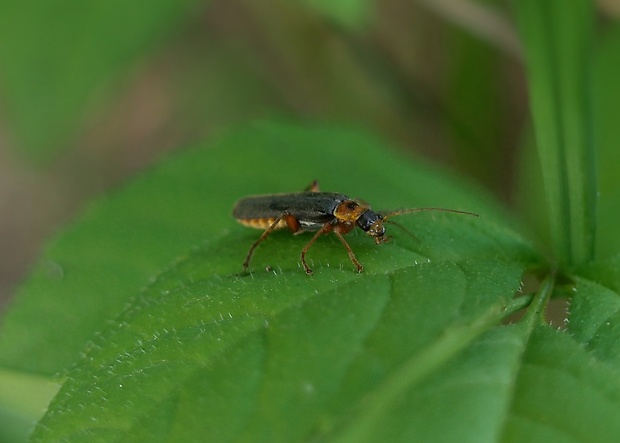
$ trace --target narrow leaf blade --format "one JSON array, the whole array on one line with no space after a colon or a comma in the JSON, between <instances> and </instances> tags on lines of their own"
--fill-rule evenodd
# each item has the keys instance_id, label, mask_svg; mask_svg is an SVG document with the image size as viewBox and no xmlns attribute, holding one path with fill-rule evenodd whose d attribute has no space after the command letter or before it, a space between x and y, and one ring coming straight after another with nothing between
<instances>
[{"instance_id":1,"label":"narrow leaf blade","mask_svg":"<svg viewBox=\"0 0 620 443\"><path fill-rule=\"evenodd\" d=\"M596 189L591 104L591 96L589 88L590 46L593 19L592 4L589 0L580 0L567 3L524 0L515 3L518 12L519 22L525 45L532 111L547 200L553 247L556 260L564 264L583 264L594 257Z\"/></svg>"}]
</instances>

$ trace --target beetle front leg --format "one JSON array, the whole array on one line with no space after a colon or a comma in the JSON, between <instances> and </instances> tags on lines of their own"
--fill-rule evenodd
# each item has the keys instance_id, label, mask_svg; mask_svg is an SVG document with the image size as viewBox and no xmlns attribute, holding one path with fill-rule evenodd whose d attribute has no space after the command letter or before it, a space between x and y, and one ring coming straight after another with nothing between
<instances>
[{"instance_id":1,"label":"beetle front leg","mask_svg":"<svg viewBox=\"0 0 620 443\"><path fill-rule=\"evenodd\" d=\"M352 250L346 241L344 237L339 231L338 229L334 229L334 233L338 238L346 249L348 253L348 255L353 264L357 267L358 273L363 273L364 269L363 266L358 260L355 256Z\"/></svg>"}]
</instances>

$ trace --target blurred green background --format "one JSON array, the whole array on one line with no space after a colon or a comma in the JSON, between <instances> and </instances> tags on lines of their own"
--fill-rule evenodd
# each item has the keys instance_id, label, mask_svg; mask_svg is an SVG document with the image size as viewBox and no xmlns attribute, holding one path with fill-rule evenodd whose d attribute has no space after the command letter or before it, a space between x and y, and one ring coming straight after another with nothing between
<instances>
[{"instance_id":1,"label":"blurred green background","mask_svg":"<svg viewBox=\"0 0 620 443\"><path fill-rule=\"evenodd\" d=\"M428 157L472 178L512 206L520 205L519 189L536 189L531 179L519 184L517 170L535 163L523 146L532 145L521 50L509 1L453 0L304 0L300 1L200 0L155 0L143 2L57 0L48 2L0 2L0 302L3 307L39 252L43 240L76 215L87 201L120 184L167 153L218 135L227 128L249 120L274 117L304 121L327 121L369 129L396 145ZM598 1L600 28L613 27L620 16L620 0Z\"/></svg>"}]
</instances>

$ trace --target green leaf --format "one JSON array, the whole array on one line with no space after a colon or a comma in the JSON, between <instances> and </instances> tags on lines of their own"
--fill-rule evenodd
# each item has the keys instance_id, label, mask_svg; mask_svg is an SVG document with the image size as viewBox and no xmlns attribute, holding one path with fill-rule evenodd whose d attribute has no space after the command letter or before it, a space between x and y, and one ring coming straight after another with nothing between
<instances>
[{"instance_id":1,"label":"green leaf","mask_svg":"<svg viewBox=\"0 0 620 443\"><path fill-rule=\"evenodd\" d=\"M409 348L398 345L410 341L414 350L427 349L445 328L471 323L506 304L518 286L523 267L539 260L528 244L517 235L498 207L474 189L410 159L405 159L368 134L326 126L309 128L275 123L262 123L231 133L209 147L199 147L174 156L121 191L96 204L48 246L32 277L22 286L4 322L0 343L0 358L4 366L36 374L52 374L72 366L84 354L109 363L141 340L146 345L160 334L164 359L136 351L148 360L129 361L127 382L82 392L88 396L107 392L116 404L87 403L104 407L104 421L146 392L160 392L155 410L144 403L125 419L136 438L146 432L145 440L169 427L194 433L201 428L202 414L187 416L188 428L178 428L168 415L178 401L241 424L249 413L261 424L257 411L247 411L247 390L262 382L265 371L263 341L266 324L278 325L272 338L284 343L274 362L288 362L293 379L305 352L326 352L324 365L308 367L309 387L322 399L298 427L281 432L304 433L345 379L349 363L360 357L361 370L367 371L359 349L372 335L373 349L388 352L377 360L379 373L359 374L377 380L409 356ZM431 205L479 212L480 218L453 214L428 212L403 216L398 222L415 234L415 238L392 226L393 242L378 246L361 234L349 234L348 240L367 270L358 276L339 242L331 237L320 239L307 256L317 275L308 278L297 264L304 239L284 232L275 233L256 251L251 276L238 277L244 255L259 233L236 224L229 214L236 199L250 193L297 191L314 178L320 179L324 190L339 190L374 203L377 210ZM78 364L58 401L72 394L72 383L89 384L90 370L106 366ZM216 395L219 388L229 400L213 404L193 395L205 389ZM385 346L393 322L400 337L392 346ZM222 380L236 372L236 382L213 386L210 376ZM271 391L283 396L284 391L270 374ZM460 350L452 348L449 353L440 353L439 363ZM281 363L273 364L271 371L281 377ZM308 337L317 337L304 348L298 347ZM126 425L110 424L113 434ZM237 433L240 428L233 426L220 431ZM130 392L129 398L115 397L114 393ZM141 296L139 289L153 282Z\"/></svg>"},{"instance_id":2,"label":"green leaf","mask_svg":"<svg viewBox=\"0 0 620 443\"><path fill-rule=\"evenodd\" d=\"M232 133L208 147L200 146L172 157L118 193L90 208L86 214L50 245L34 276L24 285L3 326L0 354L3 366L42 375L62 370L66 381L33 434L33 441L296 441L304 439L348 441L498 441L572 440L611 441L618 431L620 405L618 367L606 337L595 347L583 347L593 330L557 332L539 323L554 282L548 277L523 320L516 325L496 326L502 318L524 304L520 298L511 301L527 268L541 264L541 259L511 226L500 209L478 191L413 160L403 158L367 134L325 126L309 127L263 122ZM358 275L338 240L327 236L311 248L307 257L316 275L306 276L299 264L299 253L307 238L276 231L257 250L248 275L239 273L248 247L260 233L237 225L229 214L236 198L252 193L288 192L303 188L312 178L319 178L323 189L341 191L374 203L377 210L430 205L478 211L480 218L439 212L404 215L397 221L416 237L390 225L393 241L379 246L359 232L346 238L367 271ZM613 264L580 270L577 295L590 285L614 281ZM574 310L571 321L602 320L602 308Z\"/></svg>"},{"instance_id":3,"label":"green leaf","mask_svg":"<svg viewBox=\"0 0 620 443\"><path fill-rule=\"evenodd\" d=\"M162 276L136 300L111 328L96 339L82 362L72 372L33 441L79 440L88 436L89 441L160 441L161 436L182 441L217 440L294 441L338 427L351 408L375 390L379 398L395 406L389 378L404 371L396 385L420 381L501 318L501 311L519 285L523 265L476 259L470 261L455 250L425 256L410 247L396 246L388 254L361 252L360 257L368 267L365 275L357 275L350 266L334 266L340 244L323 245L315 278L309 278L295 263L273 273L260 270L249 276L236 275L246 239L236 231L196 252ZM298 254L300 248L288 238L280 238L269 245L276 252L268 260L280 262ZM487 229L466 229L460 221L464 237L488 236ZM485 251L492 256L509 245L494 244ZM384 421L371 412L370 420L379 425ZM419 361L429 366L420 375Z\"/></svg>"},{"instance_id":4,"label":"green leaf","mask_svg":"<svg viewBox=\"0 0 620 443\"><path fill-rule=\"evenodd\" d=\"M620 137L620 127L617 123L617 117L620 113L620 89L610 87L620 75L620 27L616 27L600 36L592 50L593 56L591 88L593 97L593 120L596 143L597 188L598 194L597 204L596 247L596 257L602 259L615 255L620 249L620 232L617 228L617 221L620 217L620 176L617 171L620 160L620 152L617 148L617 141ZM539 235L547 241L550 234L546 213L547 207L544 197L538 190L542 188L541 167L528 136L522 148L519 175L520 184L517 197L520 209L529 220L531 225L536 227Z\"/></svg>"},{"instance_id":5,"label":"green leaf","mask_svg":"<svg viewBox=\"0 0 620 443\"><path fill-rule=\"evenodd\" d=\"M128 188L90 208L85 215L57 239L52 241L32 276L18 291L15 304L4 320L0 343L0 362L9 367L50 376L74 363L91 337L123 309L128 300L175 259L191 248L232 229L242 240L238 246L236 258L226 265L238 272L248 247L259 233L239 227L230 215L235 199L251 193L287 192L301 190L314 178L321 180L323 189L343 192L373 202L376 209L392 209L413 206L437 206L471 210L481 214L481 218L441 213L423 213L401 217L410 226L418 240L395 228L393 245L377 247L361 235L353 235L350 241L363 263L376 256L382 266L392 267L389 256L401 243L446 256L467 253L472 257L483 255L498 242L494 236L478 235L479 243L464 238L461 230L464 225L472 229L493 232L513 247L493 250L501 257L520 257L525 262L533 261L531 249L508 228L501 211L485 197L476 196L461 184L439 174L427 166L410 163L367 134L328 127L305 128L292 125L259 124L231 134L209 148L194 149L174 157L136 180ZM267 265L297 271L295 264L304 240L281 233L259 248L252 266L256 271ZM333 249L328 252L319 245L312 249L308 259L321 266L351 266L342 247L332 239ZM275 252L268 244L279 240L290 247L290 253L279 252L278 260L264 260Z\"/></svg>"},{"instance_id":6,"label":"green leaf","mask_svg":"<svg viewBox=\"0 0 620 443\"><path fill-rule=\"evenodd\" d=\"M134 61L137 56L153 46L156 41L173 30L195 10L197 1L193 0L178 1L160 0L142 4L110 0L103 2L88 2L72 0L50 2L23 2L3 1L0 17L0 90L8 119L14 132L15 144L38 160L48 159L76 134L76 130L82 122L80 117L93 101L95 91L103 89Z\"/></svg>"},{"instance_id":7,"label":"green leaf","mask_svg":"<svg viewBox=\"0 0 620 443\"><path fill-rule=\"evenodd\" d=\"M497 321L496 312L490 311L488 316L481 315L475 322L446 330L441 336L400 367L363 400L359 416L349 422L337 441L448 441L456 439L467 441L491 441L498 431L502 415L505 411L518 355L518 350L510 328L496 328L473 340Z\"/></svg>"},{"instance_id":8,"label":"green leaf","mask_svg":"<svg viewBox=\"0 0 620 443\"><path fill-rule=\"evenodd\" d=\"M620 421L620 384L617 371L601 366L566 334L539 325L540 311L552 289L548 284L521 323L507 327L493 327L502 316L502 309L519 283L522 266L500 262L438 260L359 275L347 269L321 268L322 278L309 278L301 272L259 272L243 277L221 266L237 254L238 235L230 235L193 253L173 267L137 298L107 331L97 337L78 366L69 372L67 381L36 430L32 441L241 441L297 441L310 439L340 441L493 441L614 441ZM398 254L416 261L417 252L398 248ZM275 246L293 250L285 241Z\"/></svg>"},{"instance_id":9,"label":"green leaf","mask_svg":"<svg viewBox=\"0 0 620 443\"><path fill-rule=\"evenodd\" d=\"M593 18L592 3L588 0L578 0L567 3L557 2L541 2L537 0L523 0L515 3L518 13L519 23L524 40L533 117L548 206L553 248L556 260L563 264L582 264L593 259L595 238L595 214L596 190L591 102L591 94L589 88L589 75L591 50L590 46Z\"/></svg>"},{"instance_id":10,"label":"green leaf","mask_svg":"<svg viewBox=\"0 0 620 443\"><path fill-rule=\"evenodd\" d=\"M568 329L594 356L616 368L620 366L620 351L617 345L620 335L620 256L616 256L607 260L593 263L579 270L580 276L575 287L575 292L570 309L571 314Z\"/></svg>"},{"instance_id":11,"label":"green leaf","mask_svg":"<svg viewBox=\"0 0 620 443\"><path fill-rule=\"evenodd\" d=\"M510 409L500 440L506 442L615 442L620 434L620 380L617 368L613 370L601 365L578 344L566 334L545 326L538 326L533 332L523 355L517 380L514 386Z\"/></svg>"},{"instance_id":12,"label":"green leaf","mask_svg":"<svg viewBox=\"0 0 620 443\"><path fill-rule=\"evenodd\" d=\"M592 84L594 99L594 120L598 152L598 167L599 213L597 229L598 235L596 247L597 257L606 258L617 254L620 250L620 231L617 223L620 218L620 176L617 169L620 164L620 151L617 146L620 138L620 128L617 117L620 113L620 89L612 86L620 74L620 26L616 25L614 29L602 38L596 54Z\"/></svg>"}]
</instances>

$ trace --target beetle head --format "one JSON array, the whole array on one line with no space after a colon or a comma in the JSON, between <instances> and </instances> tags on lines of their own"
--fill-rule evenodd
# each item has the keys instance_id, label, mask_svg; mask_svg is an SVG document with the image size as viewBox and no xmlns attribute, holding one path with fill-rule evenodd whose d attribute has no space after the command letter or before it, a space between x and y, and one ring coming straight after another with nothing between
<instances>
[{"instance_id":1,"label":"beetle head","mask_svg":"<svg viewBox=\"0 0 620 443\"><path fill-rule=\"evenodd\" d=\"M356 222L357 226L359 227L375 240L377 244L387 241L389 237L385 236L384 217L382 214L378 214L371 210L367 210L359 216Z\"/></svg>"}]
</instances>

